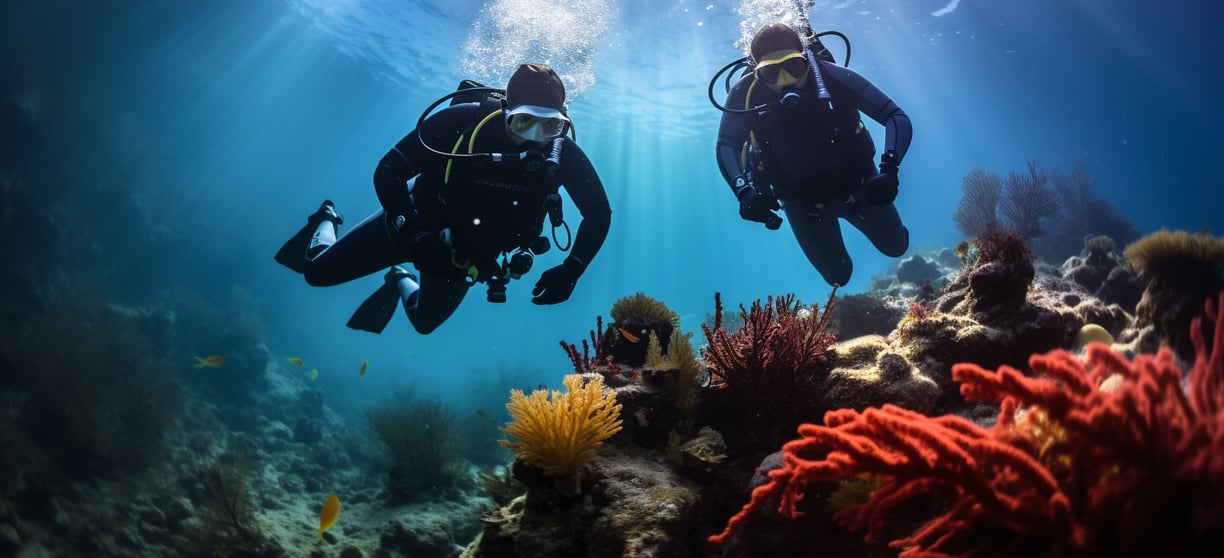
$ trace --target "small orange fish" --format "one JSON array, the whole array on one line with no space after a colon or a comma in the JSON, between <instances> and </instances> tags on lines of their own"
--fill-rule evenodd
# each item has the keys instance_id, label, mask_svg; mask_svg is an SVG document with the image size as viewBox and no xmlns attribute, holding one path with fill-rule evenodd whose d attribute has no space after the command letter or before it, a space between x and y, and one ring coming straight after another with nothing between
<instances>
[{"instance_id":1,"label":"small orange fish","mask_svg":"<svg viewBox=\"0 0 1224 558\"><path fill-rule=\"evenodd\" d=\"M322 509L320 517L320 523L315 544L317 545L322 542L323 533L331 528L337 521L341 506L337 495L331 495L326 501Z\"/></svg>"},{"instance_id":2,"label":"small orange fish","mask_svg":"<svg viewBox=\"0 0 1224 558\"><path fill-rule=\"evenodd\" d=\"M219 355L213 355L205 358L197 357L193 357L197 360L196 368L205 368L203 367L213 368L221 366L225 363L224 357Z\"/></svg>"},{"instance_id":3,"label":"small orange fish","mask_svg":"<svg viewBox=\"0 0 1224 558\"><path fill-rule=\"evenodd\" d=\"M618 330L625 339L632 343L637 343L641 340L639 337L629 332L623 328L618 328Z\"/></svg>"},{"instance_id":4,"label":"small orange fish","mask_svg":"<svg viewBox=\"0 0 1224 558\"><path fill-rule=\"evenodd\" d=\"M304 361L300 358L294 357L290 357L286 359L289 363L298 366L304 366Z\"/></svg>"},{"instance_id":5,"label":"small orange fish","mask_svg":"<svg viewBox=\"0 0 1224 558\"><path fill-rule=\"evenodd\" d=\"M361 375L365 375L368 370L368 360L364 360L360 366L359 370L359 374Z\"/></svg>"}]
</instances>

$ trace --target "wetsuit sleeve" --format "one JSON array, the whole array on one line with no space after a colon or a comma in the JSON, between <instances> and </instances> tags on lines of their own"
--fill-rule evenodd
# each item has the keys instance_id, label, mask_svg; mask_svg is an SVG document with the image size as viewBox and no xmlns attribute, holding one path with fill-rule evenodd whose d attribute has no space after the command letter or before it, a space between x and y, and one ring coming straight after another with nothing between
<instances>
[{"instance_id":1,"label":"wetsuit sleeve","mask_svg":"<svg viewBox=\"0 0 1224 558\"><path fill-rule=\"evenodd\" d=\"M377 196L385 212L389 215L409 215L415 210L407 183L411 179L421 173L425 166L431 164L444 165L446 160L423 147L416 128L402 138L380 161L374 172L373 180ZM449 150L471 121L479 104L472 103L445 108L422 122L422 138L434 149Z\"/></svg>"},{"instance_id":2,"label":"wetsuit sleeve","mask_svg":"<svg viewBox=\"0 0 1224 558\"><path fill-rule=\"evenodd\" d=\"M414 208L407 182L420 173L420 161L412 159L414 147L420 145L415 128L401 139L381 160L375 170L373 180L377 196L385 212L389 215L399 215L412 212Z\"/></svg>"},{"instance_id":3,"label":"wetsuit sleeve","mask_svg":"<svg viewBox=\"0 0 1224 558\"><path fill-rule=\"evenodd\" d=\"M897 164L903 159L910 145L912 137L912 126L909 118L887 95L865 78L850 69L832 64L821 62L821 68L826 78L838 81L855 97L858 110L873 120L885 127L884 152L895 151L898 157Z\"/></svg>"},{"instance_id":4,"label":"wetsuit sleeve","mask_svg":"<svg viewBox=\"0 0 1224 558\"><path fill-rule=\"evenodd\" d=\"M743 113L733 113L723 112L716 147L716 160L724 179L729 186L733 186L734 179L745 171L742 165L741 154L744 144L748 141L752 115ZM751 78L745 78L734 84L723 105L729 109L743 109L745 96Z\"/></svg>"},{"instance_id":5,"label":"wetsuit sleeve","mask_svg":"<svg viewBox=\"0 0 1224 558\"><path fill-rule=\"evenodd\" d=\"M596 172L585 153L574 143L566 138L562 158L561 183L579 211L582 217L575 236L574 245L567 259L575 259L585 269L596 255L605 240L610 227L611 211L605 190Z\"/></svg>"}]
</instances>

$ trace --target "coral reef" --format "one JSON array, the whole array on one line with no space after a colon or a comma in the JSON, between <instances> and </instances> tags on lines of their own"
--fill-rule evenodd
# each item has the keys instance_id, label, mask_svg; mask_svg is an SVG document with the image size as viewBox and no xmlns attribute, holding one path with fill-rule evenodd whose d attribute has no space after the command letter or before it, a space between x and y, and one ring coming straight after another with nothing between
<instances>
[{"instance_id":1,"label":"coral reef","mask_svg":"<svg viewBox=\"0 0 1224 558\"><path fill-rule=\"evenodd\" d=\"M1085 238L1082 251L1078 255L1067 259L1060 267L1063 277L1078 284L1094 296L1107 304L1118 304L1121 308L1134 309L1139 302L1143 288L1136 274L1130 268L1125 258L1117 252L1114 239L1107 236L1099 235Z\"/></svg>"},{"instance_id":2,"label":"coral reef","mask_svg":"<svg viewBox=\"0 0 1224 558\"><path fill-rule=\"evenodd\" d=\"M44 83L6 81L0 115L5 131L0 158L0 188L4 193L0 231L13 238L0 271L0 317L8 327L0 348L0 557L88 556L101 558L143 556L453 556L479 532L479 515L491 502L473 486L444 502L388 507L378 495L383 479L364 468L371 457L361 433L332 411L319 384L304 380L268 348L280 332L264 330L261 316L269 312L267 247L239 227L227 226L243 211L214 210L203 181L181 175L128 113L87 109L78 96L56 94L73 70L35 62L21 66L56 68ZM318 506L332 492L345 499L345 511L322 545L313 546ZM214 503L249 501L237 521L219 521ZM195 370L193 356L224 355L225 366ZM67 148L82 142L98 148L84 151ZM262 533L261 544L237 530ZM243 455L246 467L240 470L232 455Z\"/></svg>"},{"instance_id":3,"label":"coral reef","mask_svg":"<svg viewBox=\"0 0 1224 558\"><path fill-rule=\"evenodd\" d=\"M458 435L454 417L447 405L432 397L419 398L406 391L397 391L385 401L366 410L369 428L377 437L389 464L385 496L390 503L402 503L445 494L462 476L465 465L461 459L464 442Z\"/></svg>"},{"instance_id":4,"label":"coral reef","mask_svg":"<svg viewBox=\"0 0 1224 558\"><path fill-rule=\"evenodd\" d=\"M1146 286L1135 312L1139 327L1151 326L1157 338L1172 347L1181 358L1189 359L1194 352L1187 326L1198 313L1201 300L1211 297L1224 288L1224 239L1204 233L1194 234L1163 229L1146 236L1128 246L1124 254L1139 272Z\"/></svg>"},{"instance_id":5,"label":"coral reef","mask_svg":"<svg viewBox=\"0 0 1224 558\"><path fill-rule=\"evenodd\" d=\"M754 490L750 501L711 542L725 543L746 527L757 510L777 501L781 515L792 518L817 511L805 490L813 484L871 476L883 479L865 502L848 505L832 515L842 526L867 533L867 541L893 540L888 545L905 556L950 555L1032 556L1213 555L1224 550L1224 506L1214 497L1224 486L1224 293L1206 305L1208 321L1214 322L1214 348L1209 349L1198 319L1190 330L1196 358L1188 380L1188 393L1182 390L1182 373L1169 349L1128 361L1100 344L1090 346L1084 362L1061 350L1031 357L1035 378L1006 365L993 372L969 363L953 368L965 398L1001 404L995 426L986 428L956 416L929 417L891 406L864 411L842 410L828 412L823 425L804 424L799 438L783 446L783 464L768 473L768 481ZM897 515L931 508L921 503L931 498L949 503L926 513L932 518L908 533L897 533Z\"/></svg>"},{"instance_id":6,"label":"coral reef","mask_svg":"<svg viewBox=\"0 0 1224 558\"><path fill-rule=\"evenodd\" d=\"M840 339L849 339L867 335L886 335L895 329L899 320L904 316L904 311L880 298L870 294L851 294L836 300L838 312L833 315L829 325L830 330Z\"/></svg>"},{"instance_id":7,"label":"coral reef","mask_svg":"<svg viewBox=\"0 0 1224 558\"><path fill-rule=\"evenodd\" d=\"M850 408L855 409L891 404L921 412L930 412L941 399L942 386L937 381L912 364L903 351L890 346L886 338L879 336L864 336L835 345L831 352L832 371L821 385L821 406L826 409Z\"/></svg>"},{"instance_id":8,"label":"coral reef","mask_svg":"<svg viewBox=\"0 0 1224 558\"><path fill-rule=\"evenodd\" d=\"M1048 173L1038 168L1034 160L1026 160L1027 173L1011 171L1003 183L1002 194L998 209L1007 228L1016 232L1025 238L1035 238L1043 235L1042 221L1058 216L1062 209L1058 195L1048 184Z\"/></svg>"},{"instance_id":9,"label":"coral reef","mask_svg":"<svg viewBox=\"0 0 1224 558\"><path fill-rule=\"evenodd\" d=\"M517 458L553 474L572 474L578 472L605 440L621 429L620 408L614 392L605 390L601 376L568 375L562 380L567 392L538 390L526 395L520 390L511 391L510 400L506 405L514 421L502 430L516 439L501 442L504 446L515 450Z\"/></svg>"},{"instance_id":10,"label":"coral reef","mask_svg":"<svg viewBox=\"0 0 1224 558\"><path fill-rule=\"evenodd\" d=\"M998 174L974 168L961 180L962 197L953 216L957 228L968 238L974 238L988 229L999 225L996 212L1002 191L1002 181Z\"/></svg>"},{"instance_id":11,"label":"coral reef","mask_svg":"<svg viewBox=\"0 0 1224 558\"><path fill-rule=\"evenodd\" d=\"M614 362L632 367L640 367L645 363L649 340L652 335L656 337L661 345L661 352L666 354L673 334L679 327L679 316L673 311L661 302L642 293L636 293L616 301L611 308L610 315L613 321L609 325L601 340L601 354L610 356Z\"/></svg>"},{"instance_id":12,"label":"coral reef","mask_svg":"<svg viewBox=\"0 0 1224 558\"><path fill-rule=\"evenodd\" d=\"M975 238L992 229L1002 227L1013 231L1025 238L1035 238L1043 235L1042 221L1058 215L1061 210L1060 197L1048 184L1048 174L1037 166L1034 160L1026 160L1026 173L1011 171L1004 180L996 174L975 168L962 179L962 197L953 216L959 230L969 238Z\"/></svg>"},{"instance_id":13,"label":"coral reef","mask_svg":"<svg viewBox=\"0 0 1224 558\"><path fill-rule=\"evenodd\" d=\"M1033 250L1047 261L1056 262L1072 256L1080 249L1085 239L1100 236L1110 237L1120 244L1125 245L1140 237L1134 226L1114 210L1106 199L1098 197L1095 192L1095 180L1089 175L1080 162L1076 161L1068 172L1057 168L1049 173L1050 184L1057 193L1066 217L1049 223L1046 235L1033 240Z\"/></svg>"},{"instance_id":14,"label":"coral reef","mask_svg":"<svg viewBox=\"0 0 1224 558\"><path fill-rule=\"evenodd\" d=\"M590 461L577 492L558 489L554 479L533 469L515 465L515 475L529 487L528 492L508 505L485 515L483 534L462 554L466 558L497 558L528 555L537 558L618 558L628 556L647 558L681 558L697 556L699 534L694 520L699 512L697 486L678 475L659 459L619 450L613 443L602 447Z\"/></svg>"},{"instance_id":15,"label":"coral reef","mask_svg":"<svg viewBox=\"0 0 1224 558\"><path fill-rule=\"evenodd\" d=\"M284 552L276 543L265 536L256 520L247 482L249 464L246 459L235 455L222 455L201 472L201 483L203 487L203 500L198 520L192 532L197 556L203 557L224 556L244 557L279 556Z\"/></svg>"},{"instance_id":16,"label":"coral reef","mask_svg":"<svg viewBox=\"0 0 1224 558\"><path fill-rule=\"evenodd\" d=\"M941 269L936 264L920 254L916 254L903 259L898 263L896 275L898 280L904 283L919 285L932 283L942 276Z\"/></svg>"},{"instance_id":17,"label":"coral reef","mask_svg":"<svg viewBox=\"0 0 1224 558\"><path fill-rule=\"evenodd\" d=\"M740 307L743 327L730 335L720 327L721 299L715 294L715 327L702 326L708 343L701 353L713 377L713 391L706 396L709 412L705 419L725 436L732 452L757 452L774 447L793 432L794 427L809 417L819 416L819 386L830 370L828 354L836 339L826 330L836 290L833 290L822 314L816 304L810 310L796 306L793 295L770 297L764 302L756 301L747 309ZM746 416L722 412L727 408L748 409Z\"/></svg>"},{"instance_id":18,"label":"coral reef","mask_svg":"<svg viewBox=\"0 0 1224 558\"><path fill-rule=\"evenodd\" d=\"M516 498L522 495L526 487L514 478L509 467L503 466L485 467L480 469L477 474L477 479L479 483L489 495L495 505L500 507L508 505Z\"/></svg>"},{"instance_id":19,"label":"coral reef","mask_svg":"<svg viewBox=\"0 0 1224 558\"><path fill-rule=\"evenodd\" d=\"M1035 274L1032 255L1020 234L1011 230L1002 228L991 228L974 238L973 243L977 250L977 259L968 272L967 277L974 301L979 305L1017 305L1022 304Z\"/></svg>"},{"instance_id":20,"label":"coral reef","mask_svg":"<svg viewBox=\"0 0 1224 558\"><path fill-rule=\"evenodd\" d=\"M21 430L48 455L48 461L34 468L22 462L22 454L5 451L26 474L51 477L130 476L152 466L163 457L165 432L172 426L181 405L182 391L173 374L168 372L168 355L145 334L140 321L112 307L105 307L91 301L73 301L26 322L0 343L0 367L13 372L0 381L6 389L21 390L26 396L14 402Z\"/></svg>"},{"instance_id":21,"label":"coral reef","mask_svg":"<svg viewBox=\"0 0 1224 558\"><path fill-rule=\"evenodd\" d=\"M967 238L972 239L995 227L1003 227L1018 233L1028 241L1035 252L1048 261L1062 261L1077 254L1086 238L1104 235L1126 244L1139 236L1134 227L1114 211L1107 201L1094 195L1095 182L1077 161L1069 171L1039 169L1034 160L1026 160L1025 172L1010 171L1004 180L996 173L974 168L962 179L962 197L953 216L958 229Z\"/></svg>"}]
</instances>

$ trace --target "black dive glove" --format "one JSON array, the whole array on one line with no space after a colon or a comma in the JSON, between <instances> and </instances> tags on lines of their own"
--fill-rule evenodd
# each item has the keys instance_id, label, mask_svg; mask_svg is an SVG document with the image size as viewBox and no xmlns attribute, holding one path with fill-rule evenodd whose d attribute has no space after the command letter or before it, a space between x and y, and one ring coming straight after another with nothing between
<instances>
[{"instance_id":1,"label":"black dive glove","mask_svg":"<svg viewBox=\"0 0 1224 558\"><path fill-rule=\"evenodd\" d=\"M892 203L898 195L899 182L897 177L898 167L897 163L898 157L897 152L889 150L882 155L879 174L866 180L864 184L866 189L867 201L872 205L884 205Z\"/></svg>"},{"instance_id":2,"label":"black dive glove","mask_svg":"<svg viewBox=\"0 0 1224 558\"><path fill-rule=\"evenodd\" d=\"M772 211L782 209L772 194L759 191L752 182L748 182L743 176L737 176L734 181L733 190L740 204L739 213L742 219L750 221L764 223L769 230L777 230L781 225L782 219Z\"/></svg>"},{"instance_id":3,"label":"black dive glove","mask_svg":"<svg viewBox=\"0 0 1224 558\"><path fill-rule=\"evenodd\" d=\"M564 302L570 297L578 279L586 267L576 259L572 257L566 259L563 263L547 270L542 273L532 292L532 302L539 305L549 305Z\"/></svg>"},{"instance_id":4,"label":"black dive glove","mask_svg":"<svg viewBox=\"0 0 1224 558\"><path fill-rule=\"evenodd\" d=\"M437 235L425 230L414 233L409 241L408 245L412 263L422 274L449 280L461 279L468 276L468 267L456 262L456 256L451 245L443 241Z\"/></svg>"}]
</instances>

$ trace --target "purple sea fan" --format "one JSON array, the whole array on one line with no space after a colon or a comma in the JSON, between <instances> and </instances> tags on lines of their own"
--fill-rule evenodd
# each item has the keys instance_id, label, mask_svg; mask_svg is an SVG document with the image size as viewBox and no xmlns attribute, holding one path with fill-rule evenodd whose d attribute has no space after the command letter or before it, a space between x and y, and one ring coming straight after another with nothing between
<instances>
[{"instance_id":1,"label":"purple sea fan","mask_svg":"<svg viewBox=\"0 0 1224 558\"><path fill-rule=\"evenodd\" d=\"M997 224L996 210L1002 190L1002 181L996 173L974 168L962 180L962 197L953 216L959 230L968 238L975 238Z\"/></svg>"},{"instance_id":2,"label":"purple sea fan","mask_svg":"<svg viewBox=\"0 0 1224 558\"><path fill-rule=\"evenodd\" d=\"M1040 224L1041 220L1057 216L1061 210L1059 197L1056 191L1048 185L1048 176L1046 172L1038 169L1034 160L1026 160L1028 174L1011 171L1003 183L1002 196L999 205L999 211L1008 228L1017 232L1027 239L1035 238L1043 234Z\"/></svg>"}]
</instances>

